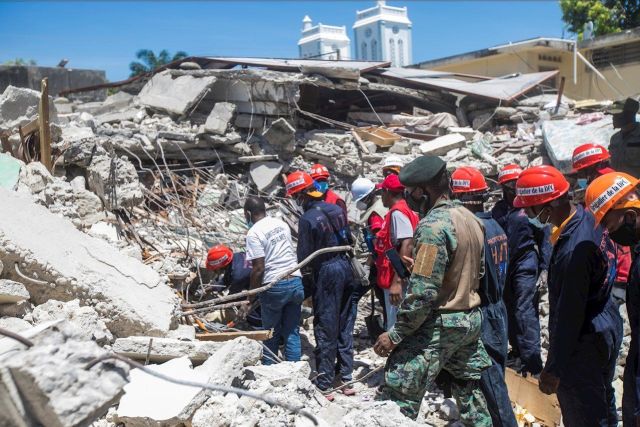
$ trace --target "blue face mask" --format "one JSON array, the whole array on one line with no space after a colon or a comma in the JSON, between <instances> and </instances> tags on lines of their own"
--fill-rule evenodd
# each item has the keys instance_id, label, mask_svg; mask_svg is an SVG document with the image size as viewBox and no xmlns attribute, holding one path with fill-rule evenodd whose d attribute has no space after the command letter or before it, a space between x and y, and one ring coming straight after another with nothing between
<instances>
[{"instance_id":1,"label":"blue face mask","mask_svg":"<svg viewBox=\"0 0 640 427\"><path fill-rule=\"evenodd\" d=\"M248 228L251 229L254 224L250 217L245 217L245 222Z\"/></svg>"},{"instance_id":2,"label":"blue face mask","mask_svg":"<svg viewBox=\"0 0 640 427\"><path fill-rule=\"evenodd\" d=\"M586 189L588 184L588 183L586 178L580 178L579 180L578 178L576 184L578 189Z\"/></svg>"},{"instance_id":3,"label":"blue face mask","mask_svg":"<svg viewBox=\"0 0 640 427\"><path fill-rule=\"evenodd\" d=\"M328 189L328 182L326 181L322 181L320 182L316 181L315 184L316 189L322 193L326 193Z\"/></svg>"}]
</instances>

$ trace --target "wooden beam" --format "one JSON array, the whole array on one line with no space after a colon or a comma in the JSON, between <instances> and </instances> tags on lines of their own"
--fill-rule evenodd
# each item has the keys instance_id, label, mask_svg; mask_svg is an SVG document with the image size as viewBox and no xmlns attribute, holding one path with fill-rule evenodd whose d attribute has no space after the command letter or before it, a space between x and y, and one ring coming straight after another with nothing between
<instances>
[{"instance_id":1,"label":"wooden beam","mask_svg":"<svg viewBox=\"0 0 640 427\"><path fill-rule=\"evenodd\" d=\"M39 128L40 150L40 160L50 172L52 169L51 142L49 114L48 78L44 78L41 83L41 96L39 106Z\"/></svg>"},{"instance_id":2,"label":"wooden beam","mask_svg":"<svg viewBox=\"0 0 640 427\"><path fill-rule=\"evenodd\" d=\"M255 340L260 341L264 341L273 337L273 330L271 330L249 331L216 332L196 334L196 339L203 341L211 341L220 342L232 340L238 337L243 336Z\"/></svg>"},{"instance_id":3,"label":"wooden beam","mask_svg":"<svg viewBox=\"0 0 640 427\"><path fill-rule=\"evenodd\" d=\"M531 414L545 425L551 427L560 426L561 422L561 413L559 403L555 395L547 395L541 392L538 386L538 380L530 376L524 377L520 375L514 370L507 368L505 374L505 381L507 385L509 396L511 400L527 410Z\"/></svg>"}]
</instances>

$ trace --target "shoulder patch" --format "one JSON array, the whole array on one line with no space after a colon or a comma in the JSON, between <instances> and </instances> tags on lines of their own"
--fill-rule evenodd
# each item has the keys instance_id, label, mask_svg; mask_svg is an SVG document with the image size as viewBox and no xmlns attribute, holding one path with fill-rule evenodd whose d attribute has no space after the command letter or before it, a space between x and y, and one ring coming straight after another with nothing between
<instances>
[{"instance_id":1,"label":"shoulder patch","mask_svg":"<svg viewBox=\"0 0 640 427\"><path fill-rule=\"evenodd\" d=\"M416 256L415 264L413 269L413 273L425 277L431 277L433 270L434 265L438 254L438 246L430 244L422 244L419 248L418 252Z\"/></svg>"}]
</instances>

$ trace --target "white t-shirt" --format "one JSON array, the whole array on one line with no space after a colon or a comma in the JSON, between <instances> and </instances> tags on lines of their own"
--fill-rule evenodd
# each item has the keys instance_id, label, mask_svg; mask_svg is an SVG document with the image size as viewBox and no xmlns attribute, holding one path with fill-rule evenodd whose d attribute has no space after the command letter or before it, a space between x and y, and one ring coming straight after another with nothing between
<instances>
[{"instance_id":1,"label":"white t-shirt","mask_svg":"<svg viewBox=\"0 0 640 427\"><path fill-rule=\"evenodd\" d=\"M400 211L393 211L392 215L391 234L391 242L395 247L401 239L413 238L414 231L409 218Z\"/></svg>"},{"instance_id":2,"label":"white t-shirt","mask_svg":"<svg viewBox=\"0 0 640 427\"><path fill-rule=\"evenodd\" d=\"M292 242L290 230L286 223L278 219L267 216L254 224L247 233L246 240L246 259L251 260L261 258L265 258L265 270L263 280L263 284L271 283L279 275L289 270L297 264L297 257ZM298 269L292 276L302 276Z\"/></svg>"}]
</instances>

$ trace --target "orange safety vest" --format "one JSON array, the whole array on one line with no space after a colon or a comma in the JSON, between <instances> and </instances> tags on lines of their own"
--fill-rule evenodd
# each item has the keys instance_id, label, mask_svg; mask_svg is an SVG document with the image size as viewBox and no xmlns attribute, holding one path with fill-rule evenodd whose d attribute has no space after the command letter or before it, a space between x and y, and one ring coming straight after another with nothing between
<instances>
[{"instance_id":1,"label":"orange safety vest","mask_svg":"<svg viewBox=\"0 0 640 427\"><path fill-rule=\"evenodd\" d=\"M414 232L419 221L418 215L409 208L405 200L403 199L395 203L385 216L384 223L381 230L376 234L375 249L377 255L375 263L377 272L377 284L380 288L389 289L395 273L391 264L385 253L388 249L394 248L391 237L392 215L394 211L398 211L405 215L410 221Z\"/></svg>"}]
</instances>

